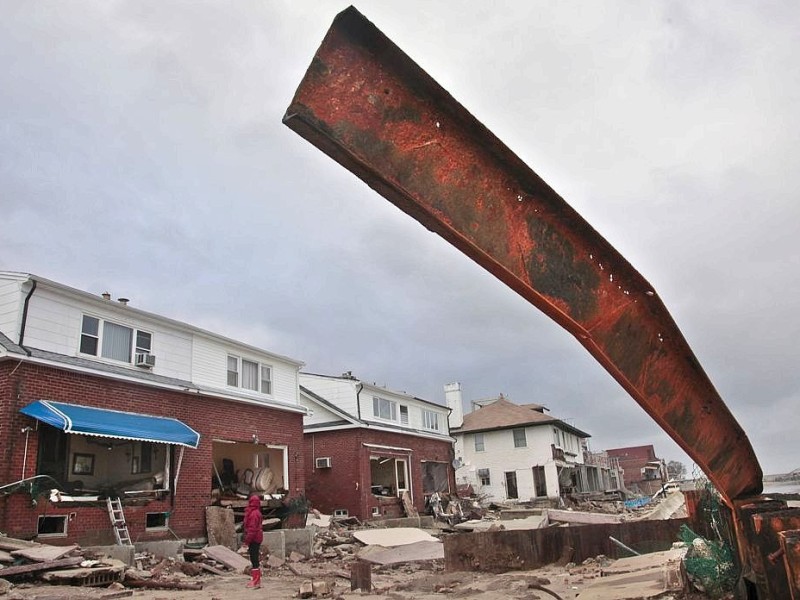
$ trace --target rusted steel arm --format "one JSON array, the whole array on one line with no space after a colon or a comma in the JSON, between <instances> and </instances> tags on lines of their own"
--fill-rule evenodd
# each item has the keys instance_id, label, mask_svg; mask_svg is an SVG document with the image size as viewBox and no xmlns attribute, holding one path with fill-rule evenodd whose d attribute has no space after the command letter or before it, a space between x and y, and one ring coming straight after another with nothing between
<instances>
[{"instance_id":1,"label":"rusted steel arm","mask_svg":"<svg viewBox=\"0 0 800 600\"><path fill-rule=\"evenodd\" d=\"M283 122L354 173L405 212L464 252L574 335L601 364L706 473L726 500L760 493L762 474L748 439L716 391L652 286L600 235L547 184L360 13L351 7L337 16L300 85Z\"/></svg>"}]
</instances>

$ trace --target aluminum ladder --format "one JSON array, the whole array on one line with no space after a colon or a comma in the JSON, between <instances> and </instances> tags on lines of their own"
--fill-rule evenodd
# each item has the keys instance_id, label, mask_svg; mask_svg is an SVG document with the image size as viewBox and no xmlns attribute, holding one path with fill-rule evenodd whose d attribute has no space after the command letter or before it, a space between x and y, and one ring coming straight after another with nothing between
<instances>
[{"instance_id":1,"label":"aluminum ladder","mask_svg":"<svg viewBox=\"0 0 800 600\"><path fill-rule=\"evenodd\" d=\"M119 497L113 499L109 497L106 499L109 516L115 536L117 545L133 545L130 536L123 512L121 501Z\"/></svg>"}]
</instances>

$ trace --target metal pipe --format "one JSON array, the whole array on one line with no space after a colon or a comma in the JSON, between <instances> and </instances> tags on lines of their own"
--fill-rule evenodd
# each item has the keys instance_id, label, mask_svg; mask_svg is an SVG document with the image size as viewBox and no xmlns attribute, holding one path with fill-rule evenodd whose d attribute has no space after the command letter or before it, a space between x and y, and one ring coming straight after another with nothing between
<instances>
[{"instance_id":1,"label":"metal pipe","mask_svg":"<svg viewBox=\"0 0 800 600\"><path fill-rule=\"evenodd\" d=\"M639 553L615 538L609 535L609 540L616 545L625 550L631 553L636 556L641 556L641 553Z\"/></svg>"}]
</instances>

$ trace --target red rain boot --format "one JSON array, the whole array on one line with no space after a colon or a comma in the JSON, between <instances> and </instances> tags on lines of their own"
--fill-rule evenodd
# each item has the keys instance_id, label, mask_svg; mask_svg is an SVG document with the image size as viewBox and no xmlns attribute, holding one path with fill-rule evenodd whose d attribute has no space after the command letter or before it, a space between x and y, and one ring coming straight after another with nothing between
<instances>
[{"instance_id":1,"label":"red rain boot","mask_svg":"<svg viewBox=\"0 0 800 600\"><path fill-rule=\"evenodd\" d=\"M251 571L251 581L247 583L246 587L249 588L259 589L261 586L261 572L260 568L252 568Z\"/></svg>"}]
</instances>

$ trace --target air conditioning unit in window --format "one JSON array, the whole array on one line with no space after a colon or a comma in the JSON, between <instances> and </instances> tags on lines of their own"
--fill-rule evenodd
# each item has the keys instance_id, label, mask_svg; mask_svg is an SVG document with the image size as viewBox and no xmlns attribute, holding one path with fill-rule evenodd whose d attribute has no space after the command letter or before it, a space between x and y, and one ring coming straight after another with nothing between
<instances>
[{"instance_id":1,"label":"air conditioning unit in window","mask_svg":"<svg viewBox=\"0 0 800 600\"><path fill-rule=\"evenodd\" d=\"M135 365L139 367L149 368L153 368L155 365L155 361L156 357L149 353L135 353Z\"/></svg>"},{"instance_id":2,"label":"air conditioning unit in window","mask_svg":"<svg viewBox=\"0 0 800 600\"><path fill-rule=\"evenodd\" d=\"M331 468L332 464L331 457L318 457L315 462L316 468Z\"/></svg>"}]
</instances>

